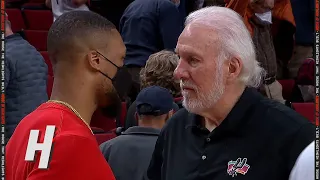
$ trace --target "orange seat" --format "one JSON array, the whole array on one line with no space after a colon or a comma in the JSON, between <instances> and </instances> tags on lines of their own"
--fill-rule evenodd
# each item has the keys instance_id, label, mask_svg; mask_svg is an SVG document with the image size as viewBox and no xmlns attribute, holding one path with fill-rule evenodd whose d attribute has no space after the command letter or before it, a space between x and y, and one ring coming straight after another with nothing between
<instances>
[{"instance_id":1,"label":"orange seat","mask_svg":"<svg viewBox=\"0 0 320 180\"><path fill-rule=\"evenodd\" d=\"M43 30L48 31L50 28L53 22L53 16L51 11L49 10L31 10L25 9L24 11L23 9L24 18L25 16L27 26L29 30Z\"/></svg>"},{"instance_id":2,"label":"orange seat","mask_svg":"<svg viewBox=\"0 0 320 180\"><path fill-rule=\"evenodd\" d=\"M8 20L10 21L11 25L12 31L15 33L24 29L26 29L26 26L20 9L7 9L5 10L8 15Z\"/></svg>"},{"instance_id":3,"label":"orange seat","mask_svg":"<svg viewBox=\"0 0 320 180\"><path fill-rule=\"evenodd\" d=\"M311 122L314 123L315 121L315 104L313 103L292 103L293 109L306 118Z\"/></svg>"},{"instance_id":4,"label":"orange seat","mask_svg":"<svg viewBox=\"0 0 320 180\"><path fill-rule=\"evenodd\" d=\"M39 51L46 51L47 49L47 39L48 31L29 30L25 30L24 32L26 40L32 45Z\"/></svg>"}]
</instances>

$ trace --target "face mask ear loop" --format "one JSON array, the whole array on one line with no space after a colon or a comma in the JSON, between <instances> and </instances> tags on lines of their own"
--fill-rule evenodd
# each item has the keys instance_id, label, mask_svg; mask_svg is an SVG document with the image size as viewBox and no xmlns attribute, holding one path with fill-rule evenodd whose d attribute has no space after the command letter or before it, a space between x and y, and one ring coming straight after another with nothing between
<instances>
[{"instance_id":1,"label":"face mask ear loop","mask_svg":"<svg viewBox=\"0 0 320 180\"><path fill-rule=\"evenodd\" d=\"M100 53L101 52L95 51L107 61L113 65L118 69L121 68L115 64L110 60Z\"/></svg>"},{"instance_id":2,"label":"face mask ear loop","mask_svg":"<svg viewBox=\"0 0 320 180\"><path fill-rule=\"evenodd\" d=\"M114 80L107 75L101 71L99 70L100 73L112 81Z\"/></svg>"}]
</instances>

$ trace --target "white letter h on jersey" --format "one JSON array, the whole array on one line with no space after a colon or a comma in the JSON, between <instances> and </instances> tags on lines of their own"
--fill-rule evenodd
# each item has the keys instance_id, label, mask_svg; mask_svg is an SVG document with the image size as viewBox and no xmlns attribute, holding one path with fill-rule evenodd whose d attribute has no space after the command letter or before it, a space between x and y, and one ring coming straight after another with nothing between
<instances>
[{"instance_id":1,"label":"white letter h on jersey","mask_svg":"<svg viewBox=\"0 0 320 180\"><path fill-rule=\"evenodd\" d=\"M27 148L25 159L27 161L34 161L35 157L35 152L38 151L42 151L41 153L39 165L38 169L47 169L48 167L51 151L52 143L54 135L55 130L55 126L51 125L48 125L46 128L44 139L43 143L39 143L37 142L39 135L39 130L31 130L30 133Z\"/></svg>"}]
</instances>

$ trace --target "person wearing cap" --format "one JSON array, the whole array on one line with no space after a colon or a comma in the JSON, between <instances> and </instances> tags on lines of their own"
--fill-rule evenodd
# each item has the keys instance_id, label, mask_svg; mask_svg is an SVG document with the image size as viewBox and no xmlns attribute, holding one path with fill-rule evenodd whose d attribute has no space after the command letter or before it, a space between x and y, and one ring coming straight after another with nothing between
<instances>
[{"instance_id":1,"label":"person wearing cap","mask_svg":"<svg viewBox=\"0 0 320 180\"><path fill-rule=\"evenodd\" d=\"M158 86L151 86L142 90L138 95L136 101L136 110L139 126L133 126L126 130L122 135L101 144L100 148L104 156L111 168L117 180L141 180L147 169L160 131L168 119L172 116L174 100L169 90Z\"/></svg>"},{"instance_id":2,"label":"person wearing cap","mask_svg":"<svg viewBox=\"0 0 320 180\"><path fill-rule=\"evenodd\" d=\"M174 71L178 64L179 58L174 52L166 50L162 50L149 56L149 57L144 68L141 69L140 74L140 88L137 94L138 94L140 90L150 86L159 86L168 89L171 93L174 98L178 98L182 96L180 87L179 82L174 79L173 75ZM136 110L136 103L134 100L127 111L126 119L124 129L128 129L128 128L133 126L137 126L138 123L135 116ZM179 111L179 105L175 103L174 111Z\"/></svg>"}]
</instances>

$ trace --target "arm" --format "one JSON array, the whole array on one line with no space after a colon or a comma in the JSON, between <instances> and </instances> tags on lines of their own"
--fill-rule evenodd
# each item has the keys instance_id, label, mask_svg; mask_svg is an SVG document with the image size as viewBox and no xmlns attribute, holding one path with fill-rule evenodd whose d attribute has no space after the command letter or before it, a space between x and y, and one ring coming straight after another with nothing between
<instances>
[{"instance_id":1,"label":"arm","mask_svg":"<svg viewBox=\"0 0 320 180\"><path fill-rule=\"evenodd\" d=\"M231 9L235 11L243 17L245 16L246 12L250 2L250 0L225 0L226 4L226 7Z\"/></svg>"},{"instance_id":2,"label":"arm","mask_svg":"<svg viewBox=\"0 0 320 180\"><path fill-rule=\"evenodd\" d=\"M70 135L65 135L63 136L58 136L54 138L54 142L51 157L49 164L49 168L46 170L38 169L39 157L37 153L37 159L34 168L28 176L27 180L56 180L60 179L81 180L115 180L115 179L110 167L104 159L96 143L91 139L86 138L78 136Z\"/></svg>"},{"instance_id":3,"label":"arm","mask_svg":"<svg viewBox=\"0 0 320 180\"><path fill-rule=\"evenodd\" d=\"M253 35L253 28L249 20L250 19L252 15L252 11L249 6L251 2L256 1L254 0L225 0L226 4L226 7L231 9L238 13L238 14L244 18L244 22L249 31L251 35L252 37Z\"/></svg>"},{"instance_id":4,"label":"arm","mask_svg":"<svg viewBox=\"0 0 320 180\"><path fill-rule=\"evenodd\" d=\"M183 28L183 24L181 16L176 6L172 3L168 1L163 1L160 7L159 12L159 23L160 31L162 38L164 46L164 49L173 50L176 46L178 38L179 37L181 33Z\"/></svg>"}]
</instances>

